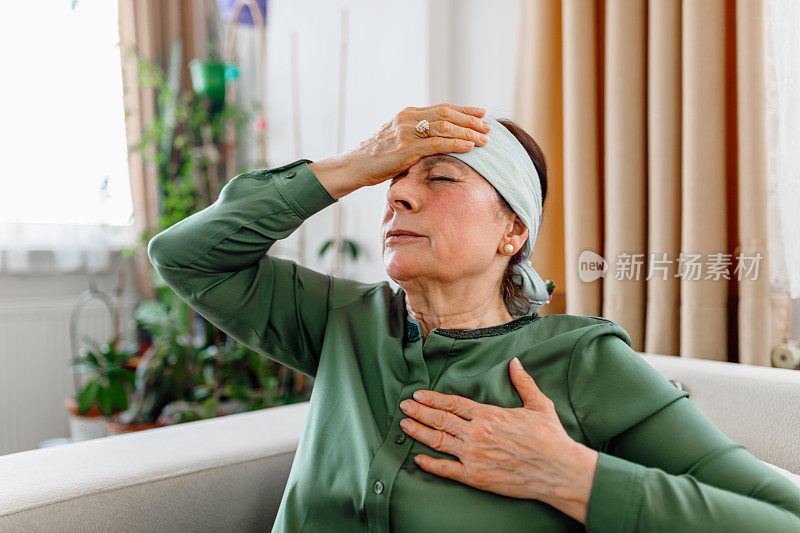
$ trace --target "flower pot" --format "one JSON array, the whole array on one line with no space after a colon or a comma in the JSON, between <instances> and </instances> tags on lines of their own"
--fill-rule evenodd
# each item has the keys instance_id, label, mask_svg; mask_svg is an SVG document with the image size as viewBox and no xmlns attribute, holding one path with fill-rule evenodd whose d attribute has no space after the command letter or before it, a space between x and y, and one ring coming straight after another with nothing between
<instances>
[{"instance_id":1,"label":"flower pot","mask_svg":"<svg viewBox=\"0 0 800 533\"><path fill-rule=\"evenodd\" d=\"M220 402L216 416L216 417L229 415L241 413L245 411L246 405L242 401L238 400L230 400L226 401Z\"/></svg>"},{"instance_id":2,"label":"flower pot","mask_svg":"<svg viewBox=\"0 0 800 533\"><path fill-rule=\"evenodd\" d=\"M96 404L92 405L87 413L83 415L78 415L78 404L74 397L67 397L64 402L69 414L70 439L74 442L103 437L107 436L106 429L106 420Z\"/></svg>"},{"instance_id":3,"label":"flower pot","mask_svg":"<svg viewBox=\"0 0 800 533\"><path fill-rule=\"evenodd\" d=\"M116 417L112 417L106 421L105 428L108 435L115 435L144 430L151 429L164 426L164 424L160 422L137 424L122 424Z\"/></svg>"},{"instance_id":4,"label":"flower pot","mask_svg":"<svg viewBox=\"0 0 800 533\"><path fill-rule=\"evenodd\" d=\"M198 95L210 98L215 104L220 105L225 101L225 86L226 82L234 80L238 77L238 68L233 64L229 64L213 61L205 61L198 59L193 59L189 64L189 68L194 92Z\"/></svg>"}]
</instances>

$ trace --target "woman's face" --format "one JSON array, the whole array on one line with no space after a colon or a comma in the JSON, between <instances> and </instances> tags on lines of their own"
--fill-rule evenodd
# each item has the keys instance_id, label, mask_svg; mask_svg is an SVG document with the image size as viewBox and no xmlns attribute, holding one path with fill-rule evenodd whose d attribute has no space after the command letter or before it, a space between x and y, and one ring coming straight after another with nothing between
<instances>
[{"instance_id":1,"label":"woman's face","mask_svg":"<svg viewBox=\"0 0 800 533\"><path fill-rule=\"evenodd\" d=\"M438 154L424 157L404 173L392 179L382 217L383 257L385 270L390 277L406 289L407 282L443 282L460 279L489 276L499 281L508 261L508 257L500 253L503 244L511 242L517 252L527 237L527 229L518 220L505 220L498 213L498 194L487 180L468 165L449 155ZM393 230L406 230L418 233L420 237L386 237Z\"/></svg>"}]
</instances>

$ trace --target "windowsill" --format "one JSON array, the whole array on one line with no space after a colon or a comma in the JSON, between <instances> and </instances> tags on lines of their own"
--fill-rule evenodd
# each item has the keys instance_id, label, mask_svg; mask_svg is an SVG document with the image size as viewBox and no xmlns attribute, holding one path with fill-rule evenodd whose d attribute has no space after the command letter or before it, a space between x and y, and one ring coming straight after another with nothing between
<instances>
[{"instance_id":1,"label":"windowsill","mask_svg":"<svg viewBox=\"0 0 800 533\"><path fill-rule=\"evenodd\" d=\"M12 249L54 250L62 247L63 239L57 239L51 238L59 232L68 231L102 231L108 238L107 244L113 249L117 250L132 245L136 242L134 225L83 224L55 223L16 222L6 222L0 221L0 250ZM49 243L47 237L51 237ZM28 236L33 236L30 240Z\"/></svg>"},{"instance_id":2,"label":"windowsill","mask_svg":"<svg viewBox=\"0 0 800 533\"><path fill-rule=\"evenodd\" d=\"M120 252L123 248L135 246L138 239L133 225L123 226L115 226L100 224L58 224L36 223L0 223L0 275L49 275L84 272L97 273L106 271L111 263L111 255Z\"/></svg>"}]
</instances>

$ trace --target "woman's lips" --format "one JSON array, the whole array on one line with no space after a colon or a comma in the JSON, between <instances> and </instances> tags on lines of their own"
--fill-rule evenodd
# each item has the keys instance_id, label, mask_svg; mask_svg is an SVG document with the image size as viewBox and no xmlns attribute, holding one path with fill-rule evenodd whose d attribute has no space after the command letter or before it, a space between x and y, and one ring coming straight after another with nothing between
<instances>
[{"instance_id":1,"label":"woman's lips","mask_svg":"<svg viewBox=\"0 0 800 533\"><path fill-rule=\"evenodd\" d=\"M400 242L413 239L422 237L421 235L400 234L396 235L392 235L386 238L386 243L396 242Z\"/></svg>"}]
</instances>

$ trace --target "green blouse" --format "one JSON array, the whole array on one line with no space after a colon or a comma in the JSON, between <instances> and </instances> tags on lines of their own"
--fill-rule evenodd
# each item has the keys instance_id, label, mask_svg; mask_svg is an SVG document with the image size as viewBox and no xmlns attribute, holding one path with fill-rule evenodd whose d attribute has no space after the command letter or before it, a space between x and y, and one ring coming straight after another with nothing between
<instances>
[{"instance_id":1,"label":"green blouse","mask_svg":"<svg viewBox=\"0 0 800 533\"><path fill-rule=\"evenodd\" d=\"M541 501L511 498L475 488L422 470L412 460L417 453L458 460L406 436L398 422L405 417L398 404L419 389L430 389L504 407L523 405L508 375L508 361L516 355L542 391L552 400L569 437L600 452L588 506L586 531L800 531L800 490L721 432L696 407L692 400L658 373L631 348L629 335L618 323L602 318L563 314L522 316L502 325L469 330L433 329L423 342L420 323L407 316L402 288L394 292L387 281L364 283L331 276L266 253L276 240L287 237L309 216L336 202L302 159L278 168L241 173L226 184L216 202L157 235L149 243L148 256L167 284L196 311L237 340L272 359L315 378L307 419L272 531L392 531L396 532L581 531L584 525Z\"/></svg>"}]
</instances>

